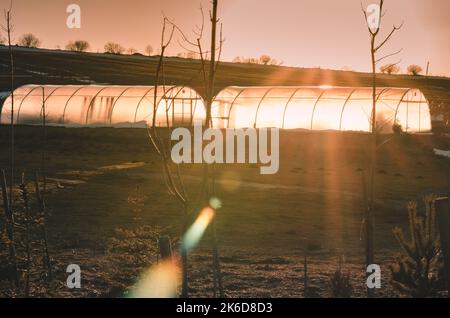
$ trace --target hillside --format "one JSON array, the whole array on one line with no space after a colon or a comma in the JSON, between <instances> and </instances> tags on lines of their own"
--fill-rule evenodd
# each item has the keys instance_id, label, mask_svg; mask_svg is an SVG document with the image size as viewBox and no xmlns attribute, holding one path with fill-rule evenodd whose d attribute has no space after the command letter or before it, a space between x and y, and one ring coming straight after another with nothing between
<instances>
[{"instance_id":1,"label":"hillside","mask_svg":"<svg viewBox=\"0 0 450 318\"><path fill-rule=\"evenodd\" d=\"M28 49L15 47L16 83L17 87L24 84L86 84L90 83L124 85L154 85L154 78L158 57L101 54L95 53L74 53L63 51L36 49ZM314 69L227 63L221 63L216 82L216 90L218 91L227 86L234 85L242 86L261 85L325 85L348 86L371 86L371 75L367 73ZM415 77L404 75L379 75L378 86L385 86L418 88L422 90L435 108L441 107L450 108L450 78L434 77L426 78L422 76ZM203 94L203 87L199 61L194 60L170 57L166 59L165 74L167 84L190 85ZM9 66L7 48L0 46L0 91L5 91L9 89Z\"/></svg>"}]
</instances>

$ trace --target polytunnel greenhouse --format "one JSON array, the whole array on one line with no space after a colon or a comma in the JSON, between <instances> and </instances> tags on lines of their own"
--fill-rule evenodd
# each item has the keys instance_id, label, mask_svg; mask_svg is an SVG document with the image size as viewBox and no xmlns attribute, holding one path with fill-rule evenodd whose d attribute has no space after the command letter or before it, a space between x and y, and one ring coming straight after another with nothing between
<instances>
[{"instance_id":1,"label":"polytunnel greenhouse","mask_svg":"<svg viewBox=\"0 0 450 318\"><path fill-rule=\"evenodd\" d=\"M328 87L324 86L310 87L276 87L228 87L219 92L214 100L212 108L212 117L214 128L276 127L286 129L326 130L349 131L370 131L370 121L372 109L372 87ZM153 123L154 87L138 86L49 86L27 85L14 90L14 123L19 124L41 124L43 109L45 109L46 121L50 125L76 126L144 127ZM378 88L376 92L377 106L377 124L381 132L390 133L395 126L406 132L427 132L431 130L431 120L428 102L420 90L404 88ZM200 95L191 88L176 86L158 86L156 97L156 126L189 126L196 120L204 120L206 116L204 103ZM0 122L5 125L11 122L11 97L7 97L2 108Z\"/></svg>"},{"instance_id":2,"label":"polytunnel greenhouse","mask_svg":"<svg viewBox=\"0 0 450 318\"><path fill-rule=\"evenodd\" d=\"M315 87L227 87L216 96L213 106L214 126L235 128L250 127L276 127L286 129L328 130L349 131L370 131L370 121L373 101L372 97L373 89L369 87L356 88L319 86ZM382 132L392 132L394 124L408 132L426 132L431 130L431 120L428 102L420 90L403 88L378 88L376 92L377 104L377 125Z\"/></svg>"},{"instance_id":3,"label":"polytunnel greenhouse","mask_svg":"<svg viewBox=\"0 0 450 318\"><path fill-rule=\"evenodd\" d=\"M26 85L14 90L14 124L42 124L43 112L45 108L46 122L50 125L73 126L98 126L144 127L153 122L153 118L155 90L154 86L71 86L52 86ZM171 125L190 126L194 120L201 120L206 117L203 102L200 96L192 88L173 86L158 86L156 93L156 126L163 126ZM7 97L4 103L1 114L0 123L5 124L10 123L11 117L11 97Z\"/></svg>"}]
</instances>

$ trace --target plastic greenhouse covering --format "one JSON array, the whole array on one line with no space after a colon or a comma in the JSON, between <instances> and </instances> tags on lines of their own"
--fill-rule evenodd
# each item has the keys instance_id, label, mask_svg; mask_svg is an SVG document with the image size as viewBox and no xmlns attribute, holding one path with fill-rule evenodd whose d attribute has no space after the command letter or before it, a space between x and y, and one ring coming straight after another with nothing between
<instances>
[{"instance_id":1,"label":"plastic greenhouse covering","mask_svg":"<svg viewBox=\"0 0 450 318\"><path fill-rule=\"evenodd\" d=\"M213 119L215 126L235 128L250 127L275 127L287 129L327 130L352 131L370 131L370 121L373 101L372 96L373 91L371 87L354 88L340 87L227 87L217 95L213 104ZM377 105L376 109L378 129L382 132L392 132L394 124L408 132L426 132L431 130L431 120L428 102L420 90L403 88L378 88L376 92Z\"/></svg>"},{"instance_id":2,"label":"plastic greenhouse covering","mask_svg":"<svg viewBox=\"0 0 450 318\"><path fill-rule=\"evenodd\" d=\"M47 124L51 125L74 126L103 126L142 127L152 124L153 118L155 90L155 86L49 86L27 85L14 90L14 123L19 124L42 124L43 110L45 110ZM203 120L206 116L202 99L193 89L185 87L169 86L158 86L156 96L156 126L179 125L190 126L194 120ZM11 96L4 101L0 120L3 125L11 122Z\"/></svg>"},{"instance_id":3,"label":"plastic greenhouse covering","mask_svg":"<svg viewBox=\"0 0 450 318\"><path fill-rule=\"evenodd\" d=\"M212 108L213 126L217 128L275 127L289 129L356 131L370 131L370 121L372 109L372 87L290 87L228 87L219 92L214 100ZM46 122L53 125L78 126L144 127L152 124L154 105L154 87L138 86L46 86L26 85L15 90L14 120L16 124L42 124L42 111L45 107ZM431 120L428 102L420 90L405 88L377 88L376 94L377 104L377 127L382 132L389 133L396 126L406 132L427 132L431 130ZM192 88L173 86L157 86L156 126L191 125L194 120L204 120L206 116L203 99ZM0 120L2 124L9 124L11 116L11 97L4 101Z\"/></svg>"}]
</instances>

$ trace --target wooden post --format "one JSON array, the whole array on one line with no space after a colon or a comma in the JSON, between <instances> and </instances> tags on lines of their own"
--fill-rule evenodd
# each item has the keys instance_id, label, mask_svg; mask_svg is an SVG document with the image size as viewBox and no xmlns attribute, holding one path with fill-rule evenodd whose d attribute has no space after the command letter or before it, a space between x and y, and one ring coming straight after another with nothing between
<instances>
[{"instance_id":1,"label":"wooden post","mask_svg":"<svg viewBox=\"0 0 450 318\"><path fill-rule=\"evenodd\" d=\"M161 256L161 260L165 260L173 258L172 257L172 252L171 241L169 236L161 236L158 241L160 256Z\"/></svg>"},{"instance_id":2,"label":"wooden post","mask_svg":"<svg viewBox=\"0 0 450 318\"><path fill-rule=\"evenodd\" d=\"M448 197L441 197L436 199L435 204L436 211L440 235L441 246L444 258L444 268L446 285L448 293L448 297L450 297L450 218L449 201Z\"/></svg>"}]
</instances>

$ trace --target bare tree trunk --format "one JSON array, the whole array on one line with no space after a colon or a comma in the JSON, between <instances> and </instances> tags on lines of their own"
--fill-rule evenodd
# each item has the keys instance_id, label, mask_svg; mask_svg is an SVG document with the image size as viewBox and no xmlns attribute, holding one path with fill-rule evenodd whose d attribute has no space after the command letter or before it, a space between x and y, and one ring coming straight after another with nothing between
<instances>
[{"instance_id":1,"label":"bare tree trunk","mask_svg":"<svg viewBox=\"0 0 450 318\"><path fill-rule=\"evenodd\" d=\"M216 61L216 44L217 22L218 22L217 18L217 14L218 0L213 0L213 7L211 21L212 25L211 38L211 58L209 66L210 70L209 71L208 99L207 103L206 116L206 127L209 128L211 123L211 111L212 103L214 95L215 73Z\"/></svg>"},{"instance_id":2,"label":"bare tree trunk","mask_svg":"<svg viewBox=\"0 0 450 318\"><path fill-rule=\"evenodd\" d=\"M188 256L187 254L188 252L186 248L182 248L181 250L182 266L182 288L181 297L184 298L188 298L189 296L188 283ZM183 221L181 237L183 238L185 233L186 233L188 226L188 209L186 205L183 208Z\"/></svg>"},{"instance_id":3,"label":"bare tree trunk","mask_svg":"<svg viewBox=\"0 0 450 318\"><path fill-rule=\"evenodd\" d=\"M13 206L14 200L13 196L14 182L14 146L15 148L14 115L14 63L11 34L12 32L11 12L12 8L11 7L6 13L6 30L8 39L8 43L10 64L10 72L11 108L10 131L11 144L10 145L10 178L9 201L9 207L12 214L13 212Z\"/></svg>"},{"instance_id":4,"label":"bare tree trunk","mask_svg":"<svg viewBox=\"0 0 450 318\"><path fill-rule=\"evenodd\" d=\"M211 18L212 29L211 32L211 57L209 67L209 73L207 98L206 117L206 128L210 128L212 124L211 112L214 95L215 86L216 64L216 53L217 31L217 25L218 21L217 16L218 0L213 0L213 6ZM215 219L213 219L211 224L212 230L213 265L214 279L214 286L218 288L218 294L220 298L224 297L219 253L218 248L216 225ZM214 174L215 172L213 168L211 174L208 164L204 164L204 169L207 201L211 196L211 192L209 186L211 180L212 187L214 187L215 179ZM217 290L214 290L214 296L217 296Z\"/></svg>"},{"instance_id":5,"label":"bare tree trunk","mask_svg":"<svg viewBox=\"0 0 450 318\"><path fill-rule=\"evenodd\" d=\"M49 250L48 245L48 239L46 226L47 218L45 199L41 192L39 184L39 176L37 171L35 174L35 191L37 199L39 206L39 212L41 213L42 221L41 227L42 231L43 249L43 266L47 273L47 278L50 282L53 278L51 263Z\"/></svg>"},{"instance_id":6,"label":"bare tree trunk","mask_svg":"<svg viewBox=\"0 0 450 318\"><path fill-rule=\"evenodd\" d=\"M365 217L366 233L366 267L374 263L375 260L374 255L374 233L375 229L374 218L374 209L375 187L375 176L377 156L377 138L376 115L376 105L377 101L376 90L377 89L376 82L376 71L375 48L375 36L373 36L371 40L371 51L372 73L372 99L371 126L370 146L369 185L369 199ZM367 293L368 297L372 297L373 295L372 289L367 288Z\"/></svg>"},{"instance_id":7,"label":"bare tree trunk","mask_svg":"<svg viewBox=\"0 0 450 318\"><path fill-rule=\"evenodd\" d=\"M45 90L43 86L42 91L42 96L43 100L42 105L42 125L43 123L42 131L43 135L42 136L43 141L42 139L43 145L42 143L41 166L41 170L43 180L43 184L42 199L44 200L46 192L46 144L47 142L46 119Z\"/></svg>"},{"instance_id":8,"label":"bare tree trunk","mask_svg":"<svg viewBox=\"0 0 450 318\"><path fill-rule=\"evenodd\" d=\"M377 43L377 37L380 31L381 21L385 13L383 12L384 0L379 0L379 9L376 26L369 22L369 17L361 2L361 8L363 12L370 36L371 44L370 50L371 56L372 86L372 110L370 120L370 133L371 131L369 146L369 169L368 192L367 208L365 213L366 243L366 266L374 264L375 260L374 254L375 212L375 181L377 161L378 141L377 112L377 101L380 96L377 96L376 67L377 63L385 59L398 54L402 50L389 54L377 59L377 53L391 38L396 31L400 30L403 24L398 27L394 25L391 31L381 42ZM368 288L367 293L368 297L373 297L373 290ZM398 64L398 62L391 65Z\"/></svg>"},{"instance_id":9,"label":"bare tree trunk","mask_svg":"<svg viewBox=\"0 0 450 318\"><path fill-rule=\"evenodd\" d=\"M204 15L201 8L202 18L202 25L194 32L197 36L196 41L190 41L181 29L176 24L165 18L163 27L162 56L165 48L169 44L175 29L180 33L185 43L197 49L201 60L201 67L200 71L202 71L205 90L205 103L206 119L204 125L205 129L212 127L211 111L214 94L214 85L216 72L220 58L223 41L222 36L222 29L220 29L220 48L218 56L216 58L217 46L217 26L218 20L217 16L218 0L213 0L210 15L212 28L211 33L211 52L206 52L202 50L202 39L204 28ZM212 232L213 265L214 281L215 286L214 291L215 296L219 288L219 295L223 298L222 278L220 272L220 264L215 223L213 218L211 226ZM200 197L201 205L208 204L212 196L214 196L214 191L211 186L214 188L215 179L214 174L214 165L211 169L208 164L203 163L203 176ZM180 199L183 203L186 209L189 205L189 199L186 190L182 184L181 188L181 192L174 183L170 173L170 167L165 165L166 174L168 177L166 181L169 187L170 192ZM164 33L166 21L172 25L172 32L170 37L166 44L164 44ZM156 137L151 140L158 150L158 139L155 129L153 133ZM163 152L158 151L163 158L164 162L168 163L168 157L165 157ZM210 53L211 57L207 68L206 57ZM182 255L182 261L186 260L188 255ZM157 80L159 77L159 65L157 71ZM155 123L155 117L153 117L153 123ZM179 174L178 170L178 179L181 179ZM187 269L187 264L183 268ZM186 50L193 52L191 49ZM186 252L182 250L182 253Z\"/></svg>"},{"instance_id":10,"label":"bare tree trunk","mask_svg":"<svg viewBox=\"0 0 450 318\"><path fill-rule=\"evenodd\" d=\"M23 171L22 176L22 180L20 186L21 194L25 211L25 238L26 260L26 271L25 294L27 298L29 296L30 288L30 283L31 261L30 236L30 218L29 201L28 192L26 188L25 174Z\"/></svg>"}]
</instances>

